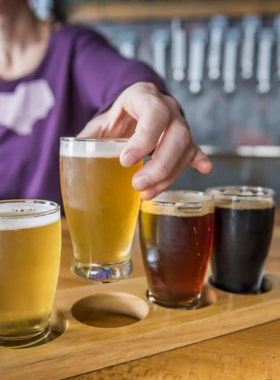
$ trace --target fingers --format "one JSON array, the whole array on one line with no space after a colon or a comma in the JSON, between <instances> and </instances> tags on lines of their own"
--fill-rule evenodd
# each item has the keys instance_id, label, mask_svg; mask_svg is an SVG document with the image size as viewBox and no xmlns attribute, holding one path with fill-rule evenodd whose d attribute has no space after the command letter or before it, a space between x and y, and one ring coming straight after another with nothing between
<instances>
[{"instance_id":1,"label":"fingers","mask_svg":"<svg viewBox=\"0 0 280 380\"><path fill-rule=\"evenodd\" d=\"M120 157L121 163L124 167L129 167L137 163L150 153L156 147L161 136L164 130L170 122L171 113L168 106L161 97L150 94L143 93L137 96L132 99L132 106L137 115L138 123L135 132L126 145Z\"/></svg>"},{"instance_id":2,"label":"fingers","mask_svg":"<svg viewBox=\"0 0 280 380\"><path fill-rule=\"evenodd\" d=\"M170 115L172 120L161 135L161 139L157 146L152 158L133 178L133 185L136 190L141 191L153 188L159 183L163 183L167 180L167 184L171 184L181 173L188 164L192 164L192 166L201 172L206 174L212 171L212 165L206 156L198 147L193 144L190 132L187 123L180 113L178 104L175 100L169 97L163 97L168 106L170 111Z\"/></svg>"},{"instance_id":3,"label":"fingers","mask_svg":"<svg viewBox=\"0 0 280 380\"><path fill-rule=\"evenodd\" d=\"M199 147L196 147L196 153L191 163L190 164L193 168L197 169L200 173L205 174L209 174L212 172L213 166L211 162L209 160L207 156L203 153Z\"/></svg>"},{"instance_id":4,"label":"fingers","mask_svg":"<svg viewBox=\"0 0 280 380\"><path fill-rule=\"evenodd\" d=\"M108 120L107 115L104 114L97 117L89 122L83 130L79 133L77 137L82 138L101 138L108 125Z\"/></svg>"},{"instance_id":5,"label":"fingers","mask_svg":"<svg viewBox=\"0 0 280 380\"><path fill-rule=\"evenodd\" d=\"M171 175L162 181L147 189L141 192L141 198L145 200L149 200L154 198L155 197L170 186L180 175L184 170L189 162L190 161L188 156L184 153L178 162Z\"/></svg>"},{"instance_id":6,"label":"fingers","mask_svg":"<svg viewBox=\"0 0 280 380\"><path fill-rule=\"evenodd\" d=\"M179 105L173 98L160 94L153 85L143 84L138 84L132 86L123 92L111 108L91 121L78 136L84 138L107 138L130 137L121 154L120 161L123 166L129 167L137 163L154 150L153 158L137 172L133 179L133 185L135 189L142 192L143 199L151 199L167 188L178 178L185 168L189 165L204 174L209 174L212 170L212 165L205 154L193 143L187 121L181 116Z\"/></svg>"},{"instance_id":7,"label":"fingers","mask_svg":"<svg viewBox=\"0 0 280 380\"><path fill-rule=\"evenodd\" d=\"M78 137L83 138L112 138L131 137L135 131L136 123L135 119L125 112L125 110L116 102L111 109L96 117L89 122L83 130L79 133Z\"/></svg>"},{"instance_id":8,"label":"fingers","mask_svg":"<svg viewBox=\"0 0 280 380\"><path fill-rule=\"evenodd\" d=\"M168 188L171 184L175 182L176 180L182 173L189 164L199 170L203 174L207 174L211 173L212 169L212 165L205 154L201 151L199 147L195 146L194 149L195 153L191 162L190 157L187 153L184 153L173 170L171 175L162 181L147 189L141 192L141 196L143 200L148 200L152 199Z\"/></svg>"},{"instance_id":9,"label":"fingers","mask_svg":"<svg viewBox=\"0 0 280 380\"><path fill-rule=\"evenodd\" d=\"M164 133L160 143L157 147L152 157L152 160L147 163L135 176L133 180L133 185L136 190L141 191L145 190L161 182L170 177L184 152L185 159L187 162L191 162L195 152L191 139L190 133L183 119L176 119L171 122L169 126Z\"/></svg>"}]
</instances>

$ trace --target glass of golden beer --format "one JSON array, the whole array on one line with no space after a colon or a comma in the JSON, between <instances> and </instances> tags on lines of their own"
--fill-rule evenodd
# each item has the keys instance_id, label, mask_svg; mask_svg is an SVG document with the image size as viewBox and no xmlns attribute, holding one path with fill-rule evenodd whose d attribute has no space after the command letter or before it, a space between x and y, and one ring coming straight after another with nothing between
<instances>
[{"instance_id":1,"label":"glass of golden beer","mask_svg":"<svg viewBox=\"0 0 280 380\"><path fill-rule=\"evenodd\" d=\"M61 138L60 151L60 173L63 202L74 251L74 259L71 270L79 279L88 282L99 283L114 282L128 277L132 270L132 263L130 255L130 251L139 209L140 199L140 193L134 190L132 186L132 179L134 175L142 166L142 161L130 168L123 167L119 161L120 154L126 143L127 139L110 140L96 139Z\"/></svg>"},{"instance_id":2,"label":"glass of golden beer","mask_svg":"<svg viewBox=\"0 0 280 380\"><path fill-rule=\"evenodd\" d=\"M12 200L0 202L0 335L0 347L13 348L19 348L29 346L48 338L51 332L50 327L50 317L59 274L61 242L60 206L53 202L37 200Z\"/></svg>"}]
</instances>

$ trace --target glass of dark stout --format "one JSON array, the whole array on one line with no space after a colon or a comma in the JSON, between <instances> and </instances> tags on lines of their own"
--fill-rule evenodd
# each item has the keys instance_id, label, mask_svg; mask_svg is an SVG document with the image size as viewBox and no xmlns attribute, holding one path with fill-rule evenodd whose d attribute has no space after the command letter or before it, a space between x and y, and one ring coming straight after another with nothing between
<instances>
[{"instance_id":1,"label":"glass of dark stout","mask_svg":"<svg viewBox=\"0 0 280 380\"><path fill-rule=\"evenodd\" d=\"M274 197L274 190L260 187L229 186L225 187L210 188L205 191L211 194L215 197L215 229L213 249L211 260L212 277L211 281L214 286L228 292L246 294L258 294L261 290L265 262L268 255L273 230L275 206Z\"/></svg>"},{"instance_id":2,"label":"glass of dark stout","mask_svg":"<svg viewBox=\"0 0 280 380\"><path fill-rule=\"evenodd\" d=\"M204 280L211 253L214 234L214 200L211 194L192 191L166 191L151 201L142 201L140 208L140 240L143 260L149 288L146 295L150 301L164 307L179 309L195 309L199 307Z\"/></svg>"}]
</instances>

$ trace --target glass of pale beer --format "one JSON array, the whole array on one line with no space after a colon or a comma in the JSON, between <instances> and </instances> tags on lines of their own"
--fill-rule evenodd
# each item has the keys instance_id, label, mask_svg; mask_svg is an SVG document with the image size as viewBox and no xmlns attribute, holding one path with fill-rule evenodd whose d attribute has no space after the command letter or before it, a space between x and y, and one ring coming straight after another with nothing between
<instances>
[{"instance_id":1,"label":"glass of pale beer","mask_svg":"<svg viewBox=\"0 0 280 380\"><path fill-rule=\"evenodd\" d=\"M39 342L49 337L51 332L50 327L50 317L59 273L61 246L61 235L60 206L53 202L37 200L11 200L7 201L0 201L0 334L0 347L13 348L19 348L29 346Z\"/></svg>"},{"instance_id":2,"label":"glass of pale beer","mask_svg":"<svg viewBox=\"0 0 280 380\"><path fill-rule=\"evenodd\" d=\"M130 168L123 167L119 161L120 154L126 143L126 139L109 140L97 139L61 138L60 149L60 173L63 202L74 251L74 258L71 269L74 274L82 281L97 283L114 282L128 277L132 270L132 263L130 255L130 250L138 215L140 202L140 193L134 190L132 183L133 176L142 167L142 161Z\"/></svg>"}]
</instances>

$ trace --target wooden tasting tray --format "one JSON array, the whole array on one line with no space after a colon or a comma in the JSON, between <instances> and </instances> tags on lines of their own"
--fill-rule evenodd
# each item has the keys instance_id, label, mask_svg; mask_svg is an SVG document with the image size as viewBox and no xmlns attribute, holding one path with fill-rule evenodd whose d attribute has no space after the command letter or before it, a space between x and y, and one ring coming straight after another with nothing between
<instances>
[{"instance_id":1,"label":"wooden tasting tray","mask_svg":"<svg viewBox=\"0 0 280 380\"><path fill-rule=\"evenodd\" d=\"M58 291L56 295L52 320L52 329L58 335L53 341L36 347L12 350L8 349L0 349L0 380L17 380L21 378L36 380L45 379L52 380L65 378L166 351L265 323L280 318L280 278L273 275L266 275L266 286L272 285L272 289L259 295L236 295L220 291L206 284L204 288L202 305L201 309L188 311L171 310L149 303L146 298L147 283L144 277L126 280L118 283L75 288ZM121 327L110 327L115 320L115 326L136 320L140 320L136 323ZM104 327L92 327L80 322L92 319L94 325Z\"/></svg>"}]
</instances>

